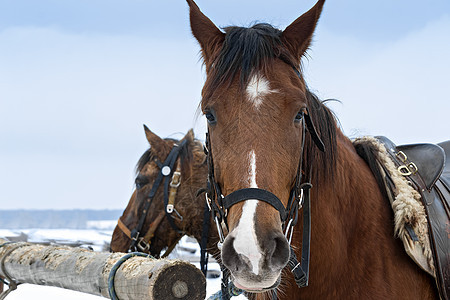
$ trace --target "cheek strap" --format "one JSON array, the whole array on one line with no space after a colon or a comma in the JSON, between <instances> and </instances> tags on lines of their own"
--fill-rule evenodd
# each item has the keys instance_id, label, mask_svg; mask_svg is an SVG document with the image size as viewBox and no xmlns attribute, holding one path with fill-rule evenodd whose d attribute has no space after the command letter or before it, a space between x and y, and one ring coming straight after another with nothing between
<instances>
[{"instance_id":1,"label":"cheek strap","mask_svg":"<svg viewBox=\"0 0 450 300\"><path fill-rule=\"evenodd\" d=\"M305 120L307 129L310 134L312 139L318 148L323 152L325 151L325 147L323 142L319 136L317 132L310 116L309 113L308 109L306 108L304 115Z\"/></svg>"}]
</instances>

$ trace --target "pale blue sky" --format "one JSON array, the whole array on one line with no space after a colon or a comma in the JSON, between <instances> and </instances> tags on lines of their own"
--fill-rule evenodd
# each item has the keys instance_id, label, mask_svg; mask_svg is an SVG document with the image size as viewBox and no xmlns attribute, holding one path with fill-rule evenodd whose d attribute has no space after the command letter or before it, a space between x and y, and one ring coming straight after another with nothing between
<instances>
[{"instance_id":1,"label":"pale blue sky","mask_svg":"<svg viewBox=\"0 0 450 300\"><path fill-rule=\"evenodd\" d=\"M144 123L163 137L195 127L197 136L203 138L204 120L195 116L204 76L198 54L199 48L191 35L188 23L188 8L184 0L153 1L73 0L36 1L0 0L0 209L27 208L124 208L133 190L134 165L147 146L142 127ZM323 98L337 98L343 103L332 106L341 122L345 133L350 136L383 134L398 143L437 142L450 139L450 123L446 115L450 109L448 88L450 64L450 0L417 1L397 0L358 1L354 0L329 1L325 5L305 70L308 85ZM272 23L282 29L315 3L311 0L249 1L214 1L198 0L197 4L218 26L251 24L255 21Z\"/></svg>"}]
</instances>

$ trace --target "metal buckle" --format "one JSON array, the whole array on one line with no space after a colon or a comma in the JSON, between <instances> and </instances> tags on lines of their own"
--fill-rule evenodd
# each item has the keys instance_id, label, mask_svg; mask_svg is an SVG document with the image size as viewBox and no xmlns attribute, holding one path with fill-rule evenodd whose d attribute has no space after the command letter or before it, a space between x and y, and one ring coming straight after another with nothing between
<instances>
[{"instance_id":1,"label":"metal buckle","mask_svg":"<svg viewBox=\"0 0 450 300\"><path fill-rule=\"evenodd\" d=\"M207 193L205 193L205 197L206 203L208 207L209 211L210 211L212 210L211 205L211 199L209 198Z\"/></svg>"},{"instance_id":2,"label":"metal buckle","mask_svg":"<svg viewBox=\"0 0 450 300\"><path fill-rule=\"evenodd\" d=\"M136 246L141 252L145 252L150 250L150 242L148 243L144 241L144 238L140 238L137 243L137 246Z\"/></svg>"},{"instance_id":3,"label":"metal buckle","mask_svg":"<svg viewBox=\"0 0 450 300\"><path fill-rule=\"evenodd\" d=\"M402 151L400 151L395 154L397 158L401 161L405 163L407 162L407 155Z\"/></svg>"},{"instance_id":4,"label":"metal buckle","mask_svg":"<svg viewBox=\"0 0 450 300\"><path fill-rule=\"evenodd\" d=\"M224 242L224 237L222 229L219 221L216 215L214 218L218 232L219 236L219 240L221 244L222 243Z\"/></svg>"},{"instance_id":5,"label":"metal buckle","mask_svg":"<svg viewBox=\"0 0 450 300\"><path fill-rule=\"evenodd\" d=\"M174 188L178 188L181 183L180 177L181 179L181 173L177 171L176 170L173 174L172 179L170 183L170 186Z\"/></svg>"},{"instance_id":6,"label":"metal buckle","mask_svg":"<svg viewBox=\"0 0 450 300\"><path fill-rule=\"evenodd\" d=\"M300 192L299 199L299 209L301 209L303 205L304 201L304 191L302 187Z\"/></svg>"},{"instance_id":7,"label":"metal buckle","mask_svg":"<svg viewBox=\"0 0 450 300\"><path fill-rule=\"evenodd\" d=\"M183 216L174 208L173 210L178 217L180 221L183 221Z\"/></svg>"},{"instance_id":8,"label":"metal buckle","mask_svg":"<svg viewBox=\"0 0 450 300\"><path fill-rule=\"evenodd\" d=\"M407 165L403 165L399 167L398 168L399 173L404 176L408 176L416 174L418 171L418 167L412 162L411 162Z\"/></svg>"},{"instance_id":9,"label":"metal buckle","mask_svg":"<svg viewBox=\"0 0 450 300\"><path fill-rule=\"evenodd\" d=\"M293 226L291 226L291 224L293 221L292 217L288 222L287 227L286 225L285 237L288 241L289 244L291 244L292 237L294 229L293 230ZM290 232L289 238L288 239L289 230Z\"/></svg>"},{"instance_id":10,"label":"metal buckle","mask_svg":"<svg viewBox=\"0 0 450 300\"><path fill-rule=\"evenodd\" d=\"M399 173L404 176L410 176L412 173L408 168L406 165L401 165L398 169Z\"/></svg>"},{"instance_id":11,"label":"metal buckle","mask_svg":"<svg viewBox=\"0 0 450 300\"><path fill-rule=\"evenodd\" d=\"M411 170L411 171L413 175L417 173L418 171L418 167L412 162L411 161L408 165L408 169Z\"/></svg>"}]
</instances>

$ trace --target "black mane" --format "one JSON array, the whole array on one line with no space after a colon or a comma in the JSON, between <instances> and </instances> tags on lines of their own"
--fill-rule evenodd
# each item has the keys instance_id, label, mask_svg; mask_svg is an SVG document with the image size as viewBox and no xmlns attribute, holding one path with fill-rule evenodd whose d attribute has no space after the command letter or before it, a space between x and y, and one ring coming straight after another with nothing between
<instances>
[{"instance_id":1,"label":"black mane","mask_svg":"<svg viewBox=\"0 0 450 300\"><path fill-rule=\"evenodd\" d=\"M310 115L317 132L324 144L325 148L324 152L320 151L313 141L308 132L306 134L306 151L305 174L311 174L315 180L332 180L335 173L337 150L337 139L338 121L334 114L324 103L334 100L326 100L322 101L313 93L308 88L306 91L306 96Z\"/></svg>"},{"instance_id":2,"label":"black mane","mask_svg":"<svg viewBox=\"0 0 450 300\"><path fill-rule=\"evenodd\" d=\"M139 159L139 160L136 166L136 173L139 173L149 161L153 160L154 156L154 155L151 150L151 148L150 148L148 149L147 149Z\"/></svg>"},{"instance_id":3,"label":"black mane","mask_svg":"<svg viewBox=\"0 0 450 300\"><path fill-rule=\"evenodd\" d=\"M296 63L282 43L281 38L282 31L269 24L263 23L259 23L248 28L232 26L223 28L226 34L222 49L212 65L211 70L212 81L211 88L213 90L218 86L227 82L231 82L240 72L240 79L241 87L246 85L253 72L258 71L263 71L268 68L270 59L279 58L295 68L297 68Z\"/></svg>"}]
</instances>

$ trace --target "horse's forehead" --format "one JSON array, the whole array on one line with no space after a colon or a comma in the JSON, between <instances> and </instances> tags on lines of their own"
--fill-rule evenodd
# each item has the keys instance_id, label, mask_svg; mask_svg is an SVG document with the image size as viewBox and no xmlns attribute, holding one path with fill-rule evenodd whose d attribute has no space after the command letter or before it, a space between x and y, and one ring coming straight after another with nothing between
<instances>
[{"instance_id":1,"label":"horse's forehead","mask_svg":"<svg viewBox=\"0 0 450 300\"><path fill-rule=\"evenodd\" d=\"M246 87L245 92L245 97L255 109L259 110L261 106L266 97L270 94L276 93L280 92L278 90L273 88L269 80L263 74L255 73L250 79Z\"/></svg>"},{"instance_id":2,"label":"horse's forehead","mask_svg":"<svg viewBox=\"0 0 450 300\"><path fill-rule=\"evenodd\" d=\"M140 172L140 173L144 175L149 176L156 174L158 172L159 172L158 168L155 162L154 161L151 161L147 162Z\"/></svg>"},{"instance_id":3,"label":"horse's forehead","mask_svg":"<svg viewBox=\"0 0 450 300\"><path fill-rule=\"evenodd\" d=\"M238 89L235 85L227 89L224 88L217 93L218 97L211 101L209 107L213 108L221 119L227 124L228 129L242 127L242 121L246 120L245 123L249 128L255 125L261 126L260 122L271 122L271 127L282 127L288 124L282 120L288 118L304 105L305 97L301 87L294 85L290 79L267 76L262 73L255 73L242 88ZM228 127L235 123L240 123L239 126Z\"/></svg>"}]
</instances>

